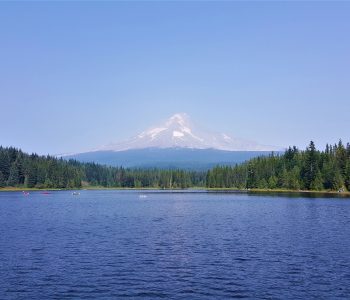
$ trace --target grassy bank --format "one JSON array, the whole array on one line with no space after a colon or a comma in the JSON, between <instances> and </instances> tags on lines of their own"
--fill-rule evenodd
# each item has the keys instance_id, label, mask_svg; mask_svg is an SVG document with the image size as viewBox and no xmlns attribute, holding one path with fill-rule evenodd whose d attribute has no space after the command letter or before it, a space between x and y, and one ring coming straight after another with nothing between
<instances>
[{"instance_id":1,"label":"grassy bank","mask_svg":"<svg viewBox=\"0 0 350 300\"><path fill-rule=\"evenodd\" d=\"M346 191L342 192L326 190L299 190L277 189L249 189L227 188L216 188L194 187L186 189L176 188L165 188L153 187L133 188L113 187L91 186L85 186L87 187L79 188L66 189L52 188L43 189L35 188L11 187L0 188L0 192L11 192L34 191L48 191L81 190L184 190L182 191L191 190L203 191L214 192L232 192L264 194L274 194L278 193L291 194L309 194L332 195L337 195L350 197L350 192Z\"/></svg>"},{"instance_id":2,"label":"grassy bank","mask_svg":"<svg viewBox=\"0 0 350 300\"><path fill-rule=\"evenodd\" d=\"M37 188L33 188L15 187L3 187L5 188L0 188L0 192L11 192L34 191L57 191L64 190L66 189L52 188L41 189Z\"/></svg>"},{"instance_id":3,"label":"grassy bank","mask_svg":"<svg viewBox=\"0 0 350 300\"><path fill-rule=\"evenodd\" d=\"M303 194L321 194L328 195L326 194L333 195L339 195L350 196L350 192L347 191L341 192L329 190L300 190L280 189L247 189L227 188L207 188L206 190L214 192L216 191L218 192L223 191L221 192L228 191L244 192L249 193L264 193L268 194L277 193L284 193Z\"/></svg>"},{"instance_id":4,"label":"grassy bank","mask_svg":"<svg viewBox=\"0 0 350 300\"><path fill-rule=\"evenodd\" d=\"M0 192L9 192L36 191L57 191L78 190L194 190L192 189L199 190L207 190L203 187L195 187L186 189L178 188L170 188L148 187L133 187L135 188L127 187L113 187L93 186L84 186L86 187L78 188L34 188L12 187L8 187L0 188Z\"/></svg>"}]
</instances>

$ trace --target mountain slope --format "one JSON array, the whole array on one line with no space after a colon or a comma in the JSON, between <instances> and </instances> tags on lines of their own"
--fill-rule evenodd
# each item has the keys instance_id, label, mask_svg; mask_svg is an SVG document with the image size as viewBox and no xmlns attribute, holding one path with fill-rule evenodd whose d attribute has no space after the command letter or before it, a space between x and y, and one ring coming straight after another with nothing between
<instances>
[{"instance_id":1,"label":"mountain slope","mask_svg":"<svg viewBox=\"0 0 350 300\"><path fill-rule=\"evenodd\" d=\"M274 146L261 145L255 142L231 137L229 135L222 133L217 133L204 130L194 125L187 114L183 113L178 113L169 118L168 120L159 126L156 126L149 129L130 139L123 142L112 143L95 150L98 151L123 151L131 149L158 148L172 148L174 147L196 149L213 149L229 151L277 151L282 149Z\"/></svg>"},{"instance_id":2,"label":"mountain slope","mask_svg":"<svg viewBox=\"0 0 350 300\"><path fill-rule=\"evenodd\" d=\"M164 169L165 168L178 168L190 170L205 170L217 165L234 165L258 156L266 156L271 152L257 151L227 151L211 149L168 148L147 148L145 149L134 149L123 151L101 151L82 153L66 157L67 159L71 158L83 162L92 162L114 166L120 166L136 168L144 168L155 167Z\"/></svg>"},{"instance_id":3,"label":"mountain slope","mask_svg":"<svg viewBox=\"0 0 350 300\"><path fill-rule=\"evenodd\" d=\"M273 151L278 151L282 149L272 146L261 145L257 143L241 139L231 137L226 134L207 131L195 126L190 119L187 114L180 113L174 115L162 124L151 128L130 139L123 142L112 143L89 152L66 156L66 159L72 158L84 162L94 162L113 166L136 167L180 168L187 169L208 169L213 166L220 164L231 165L242 162L256 156L266 155Z\"/></svg>"}]
</instances>

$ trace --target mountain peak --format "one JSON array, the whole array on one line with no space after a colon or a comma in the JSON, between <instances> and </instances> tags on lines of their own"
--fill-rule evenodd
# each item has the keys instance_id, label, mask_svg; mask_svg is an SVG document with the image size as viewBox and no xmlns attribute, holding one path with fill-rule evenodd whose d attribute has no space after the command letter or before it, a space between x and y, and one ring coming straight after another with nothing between
<instances>
[{"instance_id":1,"label":"mountain peak","mask_svg":"<svg viewBox=\"0 0 350 300\"><path fill-rule=\"evenodd\" d=\"M109 144L97 150L105 150L120 151L132 149L153 148L179 148L202 149L214 149L232 151L275 151L280 149L276 147L260 145L254 142L244 140L235 138L223 133L214 133L203 130L193 125L187 113L176 113L159 126L153 127L143 132L131 139L124 142Z\"/></svg>"},{"instance_id":2,"label":"mountain peak","mask_svg":"<svg viewBox=\"0 0 350 300\"><path fill-rule=\"evenodd\" d=\"M167 123L171 123L175 122L181 124L183 124L188 123L190 118L189 117L186 113L177 113L173 115L168 119Z\"/></svg>"},{"instance_id":3,"label":"mountain peak","mask_svg":"<svg viewBox=\"0 0 350 300\"><path fill-rule=\"evenodd\" d=\"M191 125L190 117L185 113L177 113L173 115L165 122L164 127L170 128L187 129L185 128L190 129Z\"/></svg>"}]
</instances>

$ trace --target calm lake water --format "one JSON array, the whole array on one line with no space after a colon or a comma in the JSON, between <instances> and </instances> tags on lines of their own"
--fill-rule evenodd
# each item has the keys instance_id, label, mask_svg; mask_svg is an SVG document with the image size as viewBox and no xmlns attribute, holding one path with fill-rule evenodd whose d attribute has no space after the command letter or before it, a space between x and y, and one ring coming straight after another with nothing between
<instances>
[{"instance_id":1,"label":"calm lake water","mask_svg":"<svg viewBox=\"0 0 350 300\"><path fill-rule=\"evenodd\" d=\"M236 298L259 299L350 299L350 200L337 198L312 198L225 193L137 191L82 191L78 197L67 191L57 191L47 195L35 191L24 197L20 192L0 193L0 299L122 299L126 298L139 299L213 299Z\"/></svg>"}]
</instances>

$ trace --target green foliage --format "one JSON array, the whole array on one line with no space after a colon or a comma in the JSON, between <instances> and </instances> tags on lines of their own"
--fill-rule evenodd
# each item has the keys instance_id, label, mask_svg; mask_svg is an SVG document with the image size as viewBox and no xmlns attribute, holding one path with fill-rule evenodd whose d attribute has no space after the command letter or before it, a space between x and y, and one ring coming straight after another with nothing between
<instances>
[{"instance_id":1,"label":"green foliage","mask_svg":"<svg viewBox=\"0 0 350 300\"><path fill-rule=\"evenodd\" d=\"M274 189L278 186L277 185L278 180L276 176L273 175L269 177L268 182L268 188L270 189Z\"/></svg>"},{"instance_id":2,"label":"green foliage","mask_svg":"<svg viewBox=\"0 0 350 300\"><path fill-rule=\"evenodd\" d=\"M350 160L349 158L346 164L345 174L344 179L344 183L347 189L350 190ZM350 155L349 156L350 158Z\"/></svg>"},{"instance_id":3,"label":"green foliage","mask_svg":"<svg viewBox=\"0 0 350 300\"><path fill-rule=\"evenodd\" d=\"M318 151L312 141L305 151L300 151L295 147L287 149L284 154L256 157L242 164L234 166L217 166L206 172L199 172L179 170L141 169L126 169L122 167L114 167L104 166L93 163L82 163L72 160L68 161L49 156L39 156L35 154L26 154L15 148L6 148L0 147L0 187L8 186L46 188L80 188L83 182L92 186L138 188L184 188L206 186L210 188L235 188L242 189L247 188L276 189L338 190L344 188L350 191L350 144L345 147L341 141L333 146L327 145L325 151Z\"/></svg>"},{"instance_id":4,"label":"green foliage","mask_svg":"<svg viewBox=\"0 0 350 300\"><path fill-rule=\"evenodd\" d=\"M319 170L319 153L316 149L314 144L312 140L309 146L305 152L305 160L304 158L303 164L302 175L304 184L304 188L308 189L312 189L312 185L316 179L317 174Z\"/></svg>"},{"instance_id":5,"label":"green foliage","mask_svg":"<svg viewBox=\"0 0 350 300\"><path fill-rule=\"evenodd\" d=\"M17 186L19 184L20 180L19 181L20 175L18 166L15 161L11 166L8 179L7 181L7 185L10 186Z\"/></svg>"},{"instance_id":6,"label":"green foliage","mask_svg":"<svg viewBox=\"0 0 350 300\"><path fill-rule=\"evenodd\" d=\"M289 172L288 177L288 184L287 188L293 190L299 190L300 188L300 180L301 182L300 173L300 169L297 165L295 166L294 166L292 170Z\"/></svg>"},{"instance_id":7,"label":"green foliage","mask_svg":"<svg viewBox=\"0 0 350 300\"><path fill-rule=\"evenodd\" d=\"M333 146L327 145L324 152L316 150L315 144L311 141L306 151L300 151L295 147L287 149L283 155L274 155L273 153L269 156L254 158L240 165L232 167L220 166L208 171L207 176L207 187L244 188L242 187L253 188L285 189L296 190L302 189L311 190L338 190L344 187L350 191L350 144L345 148L340 140L338 144Z\"/></svg>"},{"instance_id":8,"label":"green foliage","mask_svg":"<svg viewBox=\"0 0 350 300\"><path fill-rule=\"evenodd\" d=\"M0 170L0 188L7 186L6 185L5 177L4 176L2 172Z\"/></svg>"},{"instance_id":9,"label":"green foliage","mask_svg":"<svg viewBox=\"0 0 350 300\"><path fill-rule=\"evenodd\" d=\"M324 188L323 183L322 175L320 171L321 170L317 170L317 172L314 179L313 180L310 185L310 189L313 190L322 190Z\"/></svg>"},{"instance_id":10,"label":"green foliage","mask_svg":"<svg viewBox=\"0 0 350 300\"><path fill-rule=\"evenodd\" d=\"M72 160L68 161L48 156L39 156L35 154L28 155L17 149L0 147L0 187L6 186L17 186L31 188L80 188L83 181L93 186L139 188L145 187L160 188L186 188L196 186L205 186L206 180L206 173L202 172L192 172L181 170L136 169L125 169L121 167L112 167L104 166L92 163L82 163Z\"/></svg>"},{"instance_id":11,"label":"green foliage","mask_svg":"<svg viewBox=\"0 0 350 300\"><path fill-rule=\"evenodd\" d=\"M9 150L4 152L2 147L0 147L0 169L5 179L6 177L6 180L9 176L11 164L10 163Z\"/></svg>"}]
</instances>

